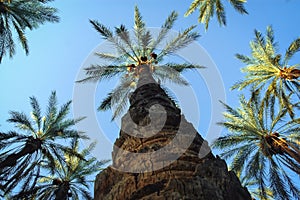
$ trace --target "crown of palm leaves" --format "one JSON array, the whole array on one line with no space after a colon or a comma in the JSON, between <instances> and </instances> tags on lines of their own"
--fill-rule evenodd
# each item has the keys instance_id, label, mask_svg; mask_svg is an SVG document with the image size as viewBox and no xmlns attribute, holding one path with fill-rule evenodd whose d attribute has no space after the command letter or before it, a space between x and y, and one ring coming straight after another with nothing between
<instances>
[{"instance_id":1,"label":"crown of palm leaves","mask_svg":"<svg viewBox=\"0 0 300 200\"><path fill-rule=\"evenodd\" d=\"M277 44L274 38L274 32L271 26L268 25L265 38L260 31L255 30L255 39L251 41L250 46L252 51L251 56L247 56L240 54L236 54L237 58L247 65L242 70L245 74L246 72L245 79L240 81L233 85L232 89L237 89L241 90L248 86L251 86L265 93L264 97L265 101L271 100L274 96L279 99L281 104L285 105L288 110L290 116L293 118L295 116L292 105L293 98L288 97L291 95L297 95L299 100L300 98L299 94L300 84L298 79L300 76L300 70L297 68L299 64L289 65L289 62L294 55L300 50L300 38L298 38L291 43L285 53L283 59L281 54L277 53ZM265 90L261 90L262 87Z\"/></svg>"},{"instance_id":2,"label":"crown of palm leaves","mask_svg":"<svg viewBox=\"0 0 300 200\"><path fill-rule=\"evenodd\" d=\"M300 158L299 154L300 144L300 138L298 133L300 129L300 118L287 120L288 109L278 102L267 106L260 96L258 91L253 91L250 100L247 101L244 96L240 96L240 108L236 109L224 104L227 111L224 113L225 121L218 123L231 131L226 135L219 138L214 142L213 147L225 151L220 155L226 159L233 158L231 167L238 175L245 174L245 178L249 180L257 180L261 197L266 200L268 195L266 182L270 182L270 188L274 196L278 199L289 199L293 197L297 197L299 193L299 189L287 173L290 170L299 175L300 173Z\"/></svg>"},{"instance_id":3,"label":"crown of palm leaves","mask_svg":"<svg viewBox=\"0 0 300 200\"><path fill-rule=\"evenodd\" d=\"M150 66L153 77L163 82L167 80L182 85L186 85L189 83L181 77L180 73L187 69L201 68L201 66L184 63L183 64L169 63L161 64L165 56L172 54L188 45L199 37L198 33L194 31L195 26L191 26L179 33L169 41L168 40L162 50L157 49L165 40L173 26L177 18L178 14L173 11L168 17L165 22L161 27L159 32L155 39L149 30L147 29L137 6L136 5L134 13L134 26L133 35L126 29L124 25L115 28L115 32L113 32L102 24L95 20L90 20L91 23L96 30L101 35L103 39L113 44L116 50L117 54L111 54L103 52L96 53L96 55L105 60L109 61L114 64L108 65L93 65L85 69L87 77L77 82L100 81L111 78L115 76L120 76L120 82L116 88L111 91L108 95L101 103L98 110L107 110L116 105L112 119L114 119L122 113L128 104L128 99L132 90L136 89L136 84L139 79L140 67L145 64Z\"/></svg>"},{"instance_id":4,"label":"crown of palm leaves","mask_svg":"<svg viewBox=\"0 0 300 200\"><path fill-rule=\"evenodd\" d=\"M73 153L72 149L62 144L61 141L73 138L80 138L87 139L87 137L73 128L73 126L84 118L72 119L66 119L70 109L71 101L70 101L63 105L58 110L56 92L52 92L49 98L48 105L45 116L42 116L40 105L35 97L30 97L31 108L32 106L31 118L24 113L13 111L10 112L11 117L7 121L14 124L21 132L12 131L0 134L0 149L4 151L0 155L0 184L7 193L14 189L17 185L23 190L26 190L36 184L36 178L32 179L32 177L37 177L40 172L40 168L39 164L42 159L46 159L50 162L49 167L54 168L54 163L62 152L68 152Z\"/></svg>"},{"instance_id":5,"label":"crown of palm leaves","mask_svg":"<svg viewBox=\"0 0 300 200\"><path fill-rule=\"evenodd\" d=\"M44 171L44 175L40 175L37 185L32 190L24 191L12 197L12 199L28 198L41 199L63 199L68 196L72 196L72 199L84 199L89 200L93 199L91 195L89 190L90 186L89 183L94 181L88 180L89 176L93 175L101 170L103 165L109 161L107 160L99 161L95 158L90 155L92 150L95 148L95 143L90 144L87 148L84 149L79 152L79 142L78 138L74 138L70 143L70 148L81 156L79 157L71 153L65 152L63 157L61 157L55 161L55 170L49 167L48 161L41 163L41 165ZM64 190L63 194L67 196L61 196L62 193L58 192Z\"/></svg>"}]
</instances>

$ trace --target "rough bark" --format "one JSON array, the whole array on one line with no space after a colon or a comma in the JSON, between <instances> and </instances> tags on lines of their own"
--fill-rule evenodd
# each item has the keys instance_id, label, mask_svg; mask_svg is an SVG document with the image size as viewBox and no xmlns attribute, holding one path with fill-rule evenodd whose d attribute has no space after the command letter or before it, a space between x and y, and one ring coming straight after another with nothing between
<instances>
[{"instance_id":1,"label":"rough bark","mask_svg":"<svg viewBox=\"0 0 300 200\"><path fill-rule=\"evenodd\" d=\"M122 119L122 124L119 137L115 143L112 155L112 165L97 175L94 191L94 200L133 200L137 199L152 200L187 199L242 200L251 199L250 195L246 188L242 187L238 179L234 173L228 170L225 161L215 156L211 153L206 141L197 133L192 124L185 119L181 112L169 98L160 86L147 74L141 77L136 90L132 95L130 99L130 106L129 110Z\"/></svg>"}]
</instances>

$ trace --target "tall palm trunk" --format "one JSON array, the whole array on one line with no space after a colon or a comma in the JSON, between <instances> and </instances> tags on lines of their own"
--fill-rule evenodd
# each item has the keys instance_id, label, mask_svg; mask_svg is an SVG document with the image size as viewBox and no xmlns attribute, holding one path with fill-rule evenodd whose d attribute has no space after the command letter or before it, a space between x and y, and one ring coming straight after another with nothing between
<instances>
[{"instance_id":1,"label":"tall palm trunk","mask_svg":"<svg viewBox=\"0 0 300 200\"><path fill-rule=\"evenodd\" d=\"M24 147L18 153L14 153L8 156L5 160L0 163L0 170L1 170L7 167L11 167L15 165L16 165L17 161L24 156L29 154L33 154L36 151L40 149L41 149L42 141L38 139L32 138L34 137L29 137Z\"/></svg>"},{"instance_id":2,"label":"tall palm trunk","mask_svg":"<svg viewBox=\"0 0 300 200\"><path fill-rule=\"evenodd\" d=\"M206 141L201 137L193 127L191 123L187 122L180 110L159 85L154 80L148 67L144 64L136 89L130 98L130 106L129 111L123 116L119 138L116 140L112 154L112 165L100 173L97 177L95 182L94 195L94 200L127 200L146 199L150 200L171 199L192 199L245 200L251 199L250 195L246 189L242 187L236 175L228 170L225 162L211 153Z\"/></svg>"}]
</instances>

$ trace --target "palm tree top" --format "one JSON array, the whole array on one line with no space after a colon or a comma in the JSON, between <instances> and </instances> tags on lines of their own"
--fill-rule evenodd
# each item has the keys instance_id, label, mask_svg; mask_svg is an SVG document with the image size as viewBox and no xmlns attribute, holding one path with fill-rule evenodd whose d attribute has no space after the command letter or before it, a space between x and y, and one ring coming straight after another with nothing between
<instances>
[{"instance_id":1,"label":"palm tree top","mask_svg":"<svg viewBox=\"0 0 300 200\"><path fill-rule=\"evenodd\" d=\"M265 92L265 100L267 101L271 100L274 96L281 100L279 101L288 108L290 116L294 118L294 113L292 103L293 98L289 98L289 96L295 94L300 98L299 93L300 83L298 79L300 76L299 64L289 64L289 62L292 58L300 49L300 37L294 40L288 47L283 56L278 52L278 45L275 40L273 28L268 25L265 36L258 30L254 30L255 39L250 42L251 56L247 56L240 54L236 54L237 58L247 65L240 70L246 74L245 79L238 82L232 86L232 89L237 89L241 90L248 86L252 86L256 89L264 88L263 92ZM292 100L288 101L288 99Z\"/></svg>"},{"instance_id":2,"label":"palm tree top","mask_svg":"<svg viewBox=\"0 0 300 200\"><path fill-rule=\"evenodd\" d=\"M205 29L207 30L211 19L216 13L217 19L218 21L221 26L224 25L225 27L226 23L226 16L225 9L223 4L223 0L193 0L193 1L188 9L185 14L185 16L188 16L198 9L199 9L199 14L198 21L201 23L205 24ZM244 4L248 1L244 0L228 0L229 2L235 10L242 14L248 14L244 6Z\"/></svg>"},{"instance_id":3,"label":"palm tree top","mask_svg":"<svg viewBox=\"0 0 300 200\"><path fill-rule=\"evenodd\" d=\"M184 63L183 64L171 63L163 63L164 57L168 56L185 47L198 39L200 35L194 30L197 26L191 26L180 32L176 36L169 40L167 37L175 22L178 16L178 14L174 11L168 16L165 22L161 27L157 35L153 36L149 29L148 30L137 6L136 5L134 12L134 23L133 34L123 25L116 27L114 32L102 24L95 20L90 20L90 22L94 28L102 37L105 40L112 44L116 48L116 53L114 54L102 52L97 52L96 55L102 59L108 61L113 64L107 65L93 65L85 69L87 77L77 82L100 81L116 76L120 76L120 83L114 90L109 93L108 97L103 100L98 110L106 110L117 104L113 117L119 116L127 105L130 92L136 88L136 84L140 78L140 74L144 68L143 66L148 66L150 72L155 79L160 82L164 82L167 80L179 84L186 85L189 83L181 77L180 73L187 69L201 68L201 66ZM163 49L158 47L163 44Z\"/></svg>"},{"instance_id":4,"label":"palm tree top","mask_svg":"<svg viewBox=\"0 0 300 200\"><path fill-rule=\"evenodd\" d=\"M258 91L253 91L250 99L248 100L243 96L240 97L240 107L236 109L224 104L227 111L224 113L225 121L218 123L228 129L229 133L219 138L213 143L213 147L224 151L221 155L224 159L232 158L231 168L240 176L242 175L246 180L257 180L261 198L267 200L268 191L266 183L270 182L270 188L276 199L289 199L298 196L299 192L299 188L288 175L288 170L300 175L300 138L298 133L300 126L300 118L291 120L287 115L288 111L286 107L277 102L271 105L267 105L260 96Z\"/></svg>"},{"instance_id":5,"label":"palm tree top","mask_svg":"<svg viewBox=\"0 0 300 200\"><path fill-rule=\"evenodd\" d=\"M7 121L15 125L19 130L6 133L0 133L0 149L5 150L4 152L0 154L0 186L6 193L10 192L17 186L25 190L35 185L36 180L32 179L33 175L38 176L40 169L39 162L43 159L49 160L50 167L54 167L54 163L58 155L62 152L73 152L73 150L63 144L62 141L66 141L72 138L78 138L87 139L87 137L80 132L74 129L74 125L84 118L72 119L67 119L70 110L71 100L64 104L59 109L57 103L56 92L52 92L49 98L47 107L44 117L39 104L35 97L30 97L30 103L32 108L31 117L22 112L12 111L10 113L10 117Z\"/></svg>"},{"instance_id":6,"label":"palm tree top","mask_svg":"<svg viewBox=\"0 0 300 200\"><path fill-rule=\"evenodd\" d=\"M89 200L93 199L90 192L90 183L95 181L94 180L90 180L91 176L103 169L103 165L109 161L107 160L103 160L99 161L94 157L91 156L91 152L95 147L95 143L91 143L88 147L83 149L84 150L79 151L79 142L78 138L74 138L70 143L70 148L75 152L80 155L80 157L76 156L72 153L65 152L64 155L55 161L55 170L51 169L48 162L40 163L45 171L44 175L41 175L39 179L36 187L31 190L21 192L13 197L16 199L20 199L22 197L33 197L39 199L44 199L67 200L70 196L73 199L84 199Z\"/></svg>"}]
</instances>

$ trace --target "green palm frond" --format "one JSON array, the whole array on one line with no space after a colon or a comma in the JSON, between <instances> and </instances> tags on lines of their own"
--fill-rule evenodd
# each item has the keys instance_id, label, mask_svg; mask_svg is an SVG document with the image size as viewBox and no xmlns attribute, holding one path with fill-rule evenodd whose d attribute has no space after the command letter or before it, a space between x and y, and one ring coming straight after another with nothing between
<instances>
[{"instance_id":1,"label":"green palm frond","mask_svg":"<svg viewBox=\"0 0 300 200\"><path fill-rule=\"evenodd\" d=\"M174 69L170 67L164 66L159 66L155 67L155 72L154 77L156 77L162 81L162 83L166 82L168 80L179 85L188 85L188 82L184 79L183 79L178 71L175 71L174 73Z\"/></svg>"},{"instance_id":2,"label":"green palm frond","mask_svg":"<svg viewBox=\"0 0 300 200\"><path fill-rule=\"evenodd\" d=\"M113 32L106 27L102 24L95 20L89 20L91 24L92 24L94 28L103 38L103 39L110 40L113 36Z\"/></svg>"},{"instance_id":3,"label":"green palm frond","mask_svg":"<svg viewBox=\"0 0 300 200\"><path fill-rule=\"evenodd\" d=\"M190 26L182 32L180 33L178 33L177 37L176 37L168 43L167 44L165 48L158 54L158 58L156 59L160 60L163 57L170 54L174 53L180 49L184 48L185 47L195 40L201 36L196 32L192 32L196 26Z\"/></svg>"},{"instance_id":4,"label":"green palm frond","mask_svg":"<svg viewBox=\"0 0 300 200\"><path fill-rule=\"evenodd\" d=\"M190 5L190 6L184 15L184 16L188 16L192 14L197 9L199 9L199 15L198 19L199 23L203 23L205 24L205 28L207 31L209 24L210 21L213 17L215 13L217 16L218 21L221 26L223 25L226 26L226 15L224 7L222 0L193 0L193 1ZM232 7L241 14L248 14L244 6L246 2L246 0L228 0Z\"/></svg>"},{"instance_id":5,"label":"green palm frond","mask_svg":"<svg viewBox=\"0 0 300 200\"><path fill-rule=\"evenodd\" d=\"M172 28L174 24L178 17L178 12L177 14L174 10L168 17L165 22L161 27L160 31L156 39L157 40L153 40L150 46L150 52L153 52L166 36Z\"/></svg>"},{"instance_id":6,"label":"green palm frond","mask_svg":"<svg viewBox=\"0 0 300 200\"><path fill-rule=\"evenodd\" d=\"M134 17L134 30L135 36L137 40L137 44L140 48L142 45L142 36L145 31L146 27L145 23L142 18L141 14L137 6L135 6ZM141 52L138 53L141 54Z\"/></svg>"},{"instance_id":7,"label":"green palm frond","mask_svg":"<svg viewBox=\"0 0 300 200\"><path fill-rule=\"evenodd\" d=\"M100 105L97 110L100 111L102 110L105 111L109 109L111 109L111 102L113 97L113 93L111 91L103 101L102 99L102 103L101 101Z\"/></svg>"},{"instance_id":8,"label":"green palm frond","mask_svg":"<svg viewBox=\"0 0 300 200\"><path fill-rule=\"evenodd\" d=\"M202 69L206 67L194 64L189 64L185 63L181 64L171 63L166 63L165 65L161 65L161 67L171 68L171 69L175 70L180 73L181 73L187 70L200 69Z\"/></svg>"},{"instance_id":9,"label":"green palm frond","mask_svg":"<svg viewBox=\"0 0 300 200\"><path fill-rule=\"evenodd\" d=\"M117 66L111 65L103 66L97 65L93 65L85 69L86 71L86 73L88 77L78 81L76 82L80 83L89 82L93 81L93 82L97 81L101 81L105 79L108 79L123 73L126 72L127 67L125 66Z\"/></svg>"},{"instance_id":10,"label":"green palm frond","mask_svg":"<svg viewBox=\"0 0 300 200\"><path fill-rule=\"evenodd\" d=\"M248 1L244 0L229 0L229 1L231 4L235 9L237 11L242 14L248 14L244 6L244 4Z\"/></svg>"},{"instance_id":11,"label":"green palm frond","mask_svg":"<svg viewBox=\"0 0 300 200\"><path fill-rule=\"evenodd\" d=\"M0 63L4 57L7 53L11 59L15 53L15 45L13 31L17 34L19 40L27 56L29 52L28 42L25 33L26 28L32 29L37 28L42 24L46 22L57 22L60 20L57 15L56 17L57 9L47 6L43 3L37 0L28 1L22 0L13 0L15 1L1 3L0 20Z\"/></svg>"},{"instance_id":12,"label":"green palm frond","mask_svg":"<svg viewBox=\"0 0 300 200\"><path fill-rule=\"evenodd\" d=\"M294 54L300 50L300 38L298 38L294 40L289 46L285 53L285 55L283 63L285 65L287 65L289 60L293 57Z\"/></svg>"}]
</instances>

